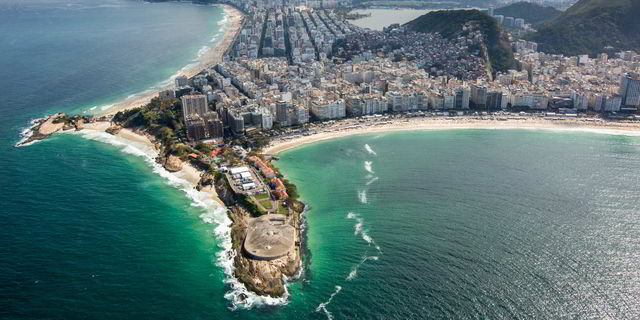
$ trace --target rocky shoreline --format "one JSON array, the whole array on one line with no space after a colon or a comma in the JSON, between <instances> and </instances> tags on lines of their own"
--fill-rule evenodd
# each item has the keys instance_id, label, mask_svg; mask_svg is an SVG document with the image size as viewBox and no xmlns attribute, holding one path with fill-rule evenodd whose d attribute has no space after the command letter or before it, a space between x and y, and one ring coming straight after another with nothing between
<instances>
[{"instance_id":1,"label":"rocky shoreline","mask_svg":"<svg viewBox=\"0 0 640 320\"><path fill-rule=\"evenodd\" d=\"M91 116L71 116L64 113L58 113L33 121L31 127L23 131L23 139L15 146L25 146L47 138L58 132L73 130L90 130L103 131L112 135L151 145L157 152L156 162L169 172L188 172L189 180L197 190L211 193L214 199L224 203L227 208L227 214L231 221L231 233L234 256L234 277L246 286L248 290L261 296L278 298L286 296L286 279L291 278L298 274L301 266L300 233L300 214L303 210L289 210L290 214L288 221L295 230L295 247L284 256L273 260L257 260L249 258L243 251L243 243L247 235L247 226L252 218L261 214L239 199L218 174L217 168L208 163L203 162L199 157L207 157L208 153L195 150L192 143L179 143L181 150L189 150L186 154L176 151L176 145L163 140L148 126L132 127L113 118L113 114L117 111L145 108L150 104L151 96L140 96L132 100L128 99L109 111L109 115L104 115L99 118ZM204 62L197 67L199 71L204 66L208 67L213 63L221 61L223 53L228 49L242 25L243 14L234 8L225 5L225 10L230 14L232 23L226 33L223 42L211 50ZM196 74L196 68L190 71L189 76ZM301 203L296 207L303 208ZM197 157L193 156L196 151Z\"/></svg>"},{"instance_id":2,"label":"rocky shoreline","mask_svg":"<svg viewBox=\"0 0 640 320\"><path fill-rule=\"evenodd\" d=\"M43 118L33 120L30 128L25 129L22 134L23 139L16 144L17 147L24 146L43 140L58 132L73 130L79 131L85 129L85 124L97 121L107 121L104 119L96 119L95 117L85 116L70 116L62 112L49 115Z\"/></svg>"},{"instance_id":3,"label":"rocky shoreline","mask_svg":"<svg viewBox=\"0 0 640 320\"><path fill-rule=\"evenodd\" d=\"M293 214L289 222L294 228L296 239L294 249L289 251L285 256L271 260L259 260L250 258L243 250L243 245L246 239L249 220L255 216L236 197L223 178L214 179L216 192L227 207L229 217L232 221L231 229L232 249L235 253L234 264L235 268L234 275L250 291L262 296L268 296L276 298L286 295L286 279L295 278L301 268L301 216L304 206L301 202L300 207L292 210Z\"/></svg>"}]
</instances>

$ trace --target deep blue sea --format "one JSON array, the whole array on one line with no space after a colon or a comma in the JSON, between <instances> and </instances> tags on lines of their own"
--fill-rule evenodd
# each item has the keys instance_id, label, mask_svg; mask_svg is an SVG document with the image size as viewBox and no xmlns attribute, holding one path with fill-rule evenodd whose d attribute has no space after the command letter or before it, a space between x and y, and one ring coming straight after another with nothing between
<instances>
[{"instance_id":1,"label":"deep blue sea","mask_svg":"<svg viewBox=\"0 0 640 320\"><path fill-rule=\"evenodd\" d=\"M232 302L239 291L229 277L223 249L228 244L225 211L189 188L179 175L170 174L155 166L146 147L100 134L60 134L27 147L14 147L30 120L55 111L89 112L163 83L197 58L198 52L220 34L224 13L220 7L177 3L151 4L137 1L111 0L61 1L7 0L0 2L0 172L0 319L639 319L640 312L640 138L590 133L517 130L459 130L391 133L357 136L319 143L284 152L277 164L296 185L311 209L307 214L307 253L302 279L291 284L285 305L265 306L266 301L251 297L252 309Z\"/></svg>"}]
</instances>

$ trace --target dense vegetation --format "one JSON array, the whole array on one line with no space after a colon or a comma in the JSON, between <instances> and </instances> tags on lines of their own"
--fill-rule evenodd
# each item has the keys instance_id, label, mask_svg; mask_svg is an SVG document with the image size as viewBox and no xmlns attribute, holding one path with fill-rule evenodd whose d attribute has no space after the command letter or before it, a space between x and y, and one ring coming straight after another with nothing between
<instances>
[{"instance_id":1,"label":"dense vegetation","mask_svg":"<svg viewBox=\"0 0 640 320\"><path fill-rule=\"evenodd\" d=\"M414 0L354 0L352 3L354 7L358 8L381 7L397 7L419 9L446 9L466 7L485 7L493 1L481 0L469 0L447 1L436 1Z\"/></svg>"},{"instance_id":2,"label":"dense vegetation","mask_svg":"<svg viewBox=\"0 0 640 320\"><path fill-rule=\"evenodd\" d=\"M529 36L530 39L539 43L539 50L544 52L569 55L588 54L593 55L604 52L613 52L623 50L640 50L640 1L636 0L580 0L561 15L546 23L536 33Z\"/></svg>"},{"instance_id":3,"label":"dense vegetation","mask_svg":"<svg viewBox=\"0 0 640 320\"><path fill-rule=\"evenodd\" d=\"M186 131L183 124L183 116L181 108L181 102L177 99L162 101L158 98L154 98L146 105L142 107L119 112L114 116L113 121L123 127L129 128L144 127L149 133L153 135L166 146L171 146L181 140L186 142Z\"/></svg>"},{"instance_id":4,"label":"dense vegetation","mask_svg":"<svg viewBox=\"0 0 640 320\"><path fill-rule=\"evenodd\" d=\"M475 23L484 36L489 58L493 71L504 71L517 67L506 32L501 27L493 18L478 10L448 10L430 12L415 19L405 24L409 29L420 32L430 33L439 32L443 37L451 39L465 34L462 26L470 22Z\"/></svg>"},{"instance_id":5,"label":"dense vegetation","mask_svg":"<svg viewBox=\"0 0 640 320\"><path fill-rule=\"evenodd\" d=\"M523 18L526 23L530 23L535 25L555 18L562 14L562 12L552 7L545 7L534 3L526 2L517 2L504 7L498 8L494 10L494 15L503 15L506 17Z\"/></svg>"}]
</instances>

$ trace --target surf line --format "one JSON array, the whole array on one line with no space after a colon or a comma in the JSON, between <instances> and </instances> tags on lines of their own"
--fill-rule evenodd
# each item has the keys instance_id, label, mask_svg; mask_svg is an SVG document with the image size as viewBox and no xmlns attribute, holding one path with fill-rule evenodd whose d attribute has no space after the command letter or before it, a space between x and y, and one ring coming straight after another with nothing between
<instances>
[{"instance_id":1,"label":"surf line","mask_svg":"<svg viewBox=\"0 0 640 320\"><path fill-rule=\"evenodd\" d=\"M349 212L347 215L347 219L352 219L356 221L356 223L354 226L354 235L361 235L362 239L370 245L373 245L379 253L381 253L381 249L380 248L375 242L372 237L369 236L368 231L364 229L364 219L358 214L353 212Z\"/></svg>"},{"instance_id":2,"label":"surf line","mask_svg":"<svg viewBox=\"0 0 640 320\"><path fill-rule=\"evenodd\" d=\"M183 191L192 202L190 206L202 208L204 212L199 216L203 222L214 225L214 235L219 241L220 250L216 255L216 265L224 270L224 282L230 289L223 295L230 303L229 309L233 311L239 308L246 309L264 305L287 305L289 293L285 285L285 294L279 298L274 298L267 296L261 296L249 291L244 284L240 283L234 275L235 268L233 262L236 253L232 248L230 229L231 220L228 218L226 208L221 206L211 198L210 194L196 190L194 185L183 177L181 172L169 172L155 161L158 154L154 147L131 141L102 131L84 130L69 132L69 134L76 134L88 139L112 145L118 147L121 152L140 157L146 162L153 172L163 178L168 185Z\"/></svg>"},{"instance_id":3,"label":"surf line","mask_svg":"<svg viewBox=\"0 0 640 320\"><path fill-rule=\"evenodd\" d=\"M333 320L333 316L331 312L327 310L326 306L330 304L335 295L337 295L342 289L342 287L338 285L335 286L335 291L332 293L327 301L319 304L317 308L314 310L317 312L323 311L329 320Z\"/></svg>"},{"instance_id":4,"label":"surf line","mask_svg":"<svg viewBox=\"0 0 640 320\"><path fill-rule=\"evenodd\" d=\"M367 144L365 144L364 147L366 151L370 154L375 155L373 156L377 156L377 153Z\"/></svg>"},{"instance_id":5,"label":"surf line","mask_svg":"<svg viewBox=\"0 0 640 320\"><path fill-rule=\"evenodd\" d=\"M347 281L351 281L352 280L357 276L357 272L360 267L367 261L370 260L376 261L380 258L377 256L367 256L367 252L365 252L365 254L361 261L356 265L354 266L349 274L346 279Z\"/></svg>"},{"instance_id":6,"label":"surf line","mask_svg":"<svg viewBox=\"0 0 640 320\"><path fill-rule=\"evenodd\" d=\"M372 174L374 173L373 169L372 168L372 161L364 161L364 169L368 172Z\"/></svg>"},{"instance_id":7,"label":"surf line","mask_svg":"<svg viewBox=\"0 0 640 320\"><path fill-rule=\"evenodd\" d=\"M364 219L354 212L350 212L347 214L347 218L356 220L354 236L360 234L363 240L364 240L370 245L374 245L374 246L380 255L382 253L380 248L364 229ZM335 291L332 293L327 301L319 304L315 310L317 312L323 311L327 317L328 320L332 320L333 316L331 312L327 310L327 305L329 305L332 300L342 289L342 287L338 285L335 286ZM376 261L380 258L377 256L367 256L368 248L361 261L353 267L348 275L345 280L350 281L354 279L357 275L358 270L366 261L371 260Z\"/></svg>"},{"instance_id":8,"label":"surf line","mask_svg":"<svg viewBox=\"0 0 640 320\"><path fill-rule=\"evenodd\" d=\"M367 196L367 191L366 189L364 190L358 191L358 196L359 200L362 204L366 204L368 203Z\"/></svg>"}]
</instances>

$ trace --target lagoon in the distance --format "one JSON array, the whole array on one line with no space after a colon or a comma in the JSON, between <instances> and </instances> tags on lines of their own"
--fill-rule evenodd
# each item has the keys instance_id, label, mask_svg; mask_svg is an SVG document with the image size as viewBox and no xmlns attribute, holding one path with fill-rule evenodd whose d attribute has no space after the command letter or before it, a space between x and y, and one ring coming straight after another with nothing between
<instances>
[{"instance_id":1,"label":"lagoon in the distance","mask_svg":"<svg viewBox=\"0 0 640 320\"><path fill-rule=\"evenodd\" d=\"M403 24L429 12L437 10L438 9L411 9L406 8L402 9L367 9L353 10L352 13L363 14L370 15L370 16L355 20L350 20L351 23L357 26L374 30L382 30L383 28L395 23Z\"/></svg>"}]
</instances>

